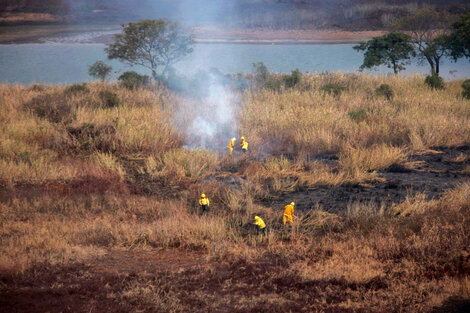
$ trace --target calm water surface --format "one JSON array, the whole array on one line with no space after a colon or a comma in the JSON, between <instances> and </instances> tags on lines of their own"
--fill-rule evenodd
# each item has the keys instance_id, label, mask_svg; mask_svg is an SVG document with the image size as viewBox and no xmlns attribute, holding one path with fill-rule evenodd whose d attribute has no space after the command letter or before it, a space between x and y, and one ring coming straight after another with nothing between
<instances>
[{"instance_id":1,"label":"calm water surface","mask_svg":"<svg viewBox=\"0 0 470 313\"><path fill-rule=\"evenodd\" d=\"M182 73L189 75L203 69L216 68L225 73L251 72L253 62L264 62L271 72L288 72L297 68L303 72L317 72L332 71L353 72L357 70L362 63L363 54L351 49L355 44L327 44L291 45L233 44L197 44L193 53L177 64L176 68ZM37 82L52 83L69 83L87 81L91 80L87 73L88 66L98 60L104 60L114 68L113 78L118 77L123 71L132 69L145 74L151 74L146 69L138 67L133 68L117 61L108 61L104 51L105 45L101 44L66 43L43 43L36 44L0 45L0 82L4 82L28 84ZM466 60L462 59L455 63L445 59L441 67L441 75L447 79L470 78L470 63ZM430 71L427 65L418 66L415 62L402 73L421 73L426 74ZM369 73L382 74L391 73L390 69L383 67Z\"/></svg>"}]
</instances>

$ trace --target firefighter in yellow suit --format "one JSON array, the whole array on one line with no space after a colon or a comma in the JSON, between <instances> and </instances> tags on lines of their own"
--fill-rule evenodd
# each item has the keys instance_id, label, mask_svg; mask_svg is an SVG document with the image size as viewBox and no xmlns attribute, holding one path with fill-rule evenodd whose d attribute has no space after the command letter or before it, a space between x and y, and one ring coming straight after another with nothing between
<instances>
[{"instance_id":1,"label":"firefighter in yellow suit","mask_svg":"<svg viewBox=\"0 0 470 313\"><path fill-rule=\"evenodd\" d=\"M236 138L232 138L229 142L228 146L227 146L229 151L229 155L232 156L232 154L234 147Z\"/></svg>"},{"instance_id":2,"label":"firefighter in yellow suit","mask_svg":"<svg viewBox=\"0 0 470 313\"><path fill-rule=\"evenodd\" d=\"M258 226L258 233L262 233L263 235L265 234L266 226L265 222L258 216L255 216L254 218L255 222L254 224Z\"/></svg>"},{"instance_id":3,"label":"firefighter in yellow suit","mask_svg":"<svg viewBox=\"0 0 470 313\"><path fill-rule=\"evenodd\" d=\"M242 136L241 139L240 147L241 147L243 153L246 153L248 149L248 143L245 138L245 137Z\"/></svg>"},{"instance_id":4,"label":"firefighter in yellow suit","mask_svg":"<svg viewBox=\"0 0 470 313\"><path fill-rule=\"evenodd\" d=\"M203 213L204 212L207 211L210 204L209 198L203 193L202 192L200 199L199 200L199 204L201 205L201 209Z\"/></svg>"},{"instance_id":5,"label":"firefighter in yellow suit","mask_svg":"<svg viewBox=\"0 0 470 313\"><path fill-rule=\"evenodd\" d=\"M283 224L285 225L288 220L290 224L293 224L293 216L295 203L293 202L289 203L291 204L285 206L285 209L283 217Z\"/></svg>"}]
</instances>

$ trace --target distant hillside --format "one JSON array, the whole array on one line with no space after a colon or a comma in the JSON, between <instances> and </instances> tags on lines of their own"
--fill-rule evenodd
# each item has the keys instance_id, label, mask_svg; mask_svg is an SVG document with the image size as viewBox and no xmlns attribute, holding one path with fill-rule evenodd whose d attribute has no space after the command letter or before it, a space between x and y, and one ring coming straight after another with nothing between
<instances>
[{"instance_id":1,"label":"distant hillside","mask_svg":"<svg viewBox=\"0 0 470 313\"><path fill-rule=\"evenodd\" d=\"M231 1L219 0L162 0L158 1L146 0L76 0L3 0L0 4L0 23L24 23L24 19L15 20L14 16L28 16L32 17L36 14L53 17L55 22L82 23L115 23L126 22L143 18L158 18L162 17L179 20L191 25L217 25L229 28L305 29L320 28L335 28L352 30L379 29L383 28L397 17L405 15L423 7L430 7L456 14L470 8L470 0L419 0L415 1L397 0L385 0L381 1L363 0L238 0ZM28 22L41 22L37 15Z\"/></svg>"}]
</instances>

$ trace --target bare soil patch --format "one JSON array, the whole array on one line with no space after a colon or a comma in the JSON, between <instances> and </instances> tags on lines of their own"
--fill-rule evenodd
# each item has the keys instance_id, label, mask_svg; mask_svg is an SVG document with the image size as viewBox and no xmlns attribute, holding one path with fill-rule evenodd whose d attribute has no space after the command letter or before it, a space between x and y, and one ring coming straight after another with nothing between
<instances>
[{"instance_id":1,"label":"bare soil patch","mask_svg":"<svg viewBox=\"0 0 470 313\"><path fill-rule=\"evenodd\" d=\"M0 274L0 312L129 312L135 310L135 305L122 300L120 296L121 292L134 282L144 280L155 283L157 277L170 276L174 273L196 268L205 262L201 252L171 249L161 250L144 250L140 249L126 250L117 250L111 250L102 258L91 260L85 263L58 266L38 267L19 275L11 276L4 274Z\"/></svg>"}]
</instances>

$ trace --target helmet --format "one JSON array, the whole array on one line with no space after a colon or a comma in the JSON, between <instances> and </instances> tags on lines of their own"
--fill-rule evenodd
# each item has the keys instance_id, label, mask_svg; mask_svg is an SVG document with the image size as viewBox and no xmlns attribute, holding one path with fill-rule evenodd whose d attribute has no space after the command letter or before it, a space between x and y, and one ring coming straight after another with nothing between
<instances>
[{"instance_id":1,"label":"helmet","mask_svg":"<svg viewBox=\"0 0 470 313\"><path fill-rule=\"evenodd\" d=\"M292 204L290 205L295 206L295 203L293 202L290 203Z\"/></svg>"},{"instance_id":2,"label":"helmet","mask_svg":"<svg viewBox=\"0 0 470 313\"><path fill-rule=\"evenodd\" d=\"M243 136L242 135L241 140L245 140L245 137Z\"/></svg>"},{"instance_id":3,"label":"helmet","mask_svg":"<svg viewBox=\"0 0 470 313\"><path fill-rule=\"evenodd\" d=\"M203 192L201 195L201 198L205 198L206 196Z\"/></svg>"},{"instance_id":4,"label":"helmet","mask_svg":"<svg viewBox=\"0 0 470 313\"><path fill-rule=\"evenodd\" d=\"M255 220L259 219L259 216L255 216L254 218Z\"/></svg>"},{"instance_id":5,"label":"helmet","mask_svg":"<svg viewBox=\"0 0 470 313\"><path fill-rule=\"evenodd\" d=\"M231 139L234 141L237 139L234 137Z\"/></svg>"}]
</instances>

